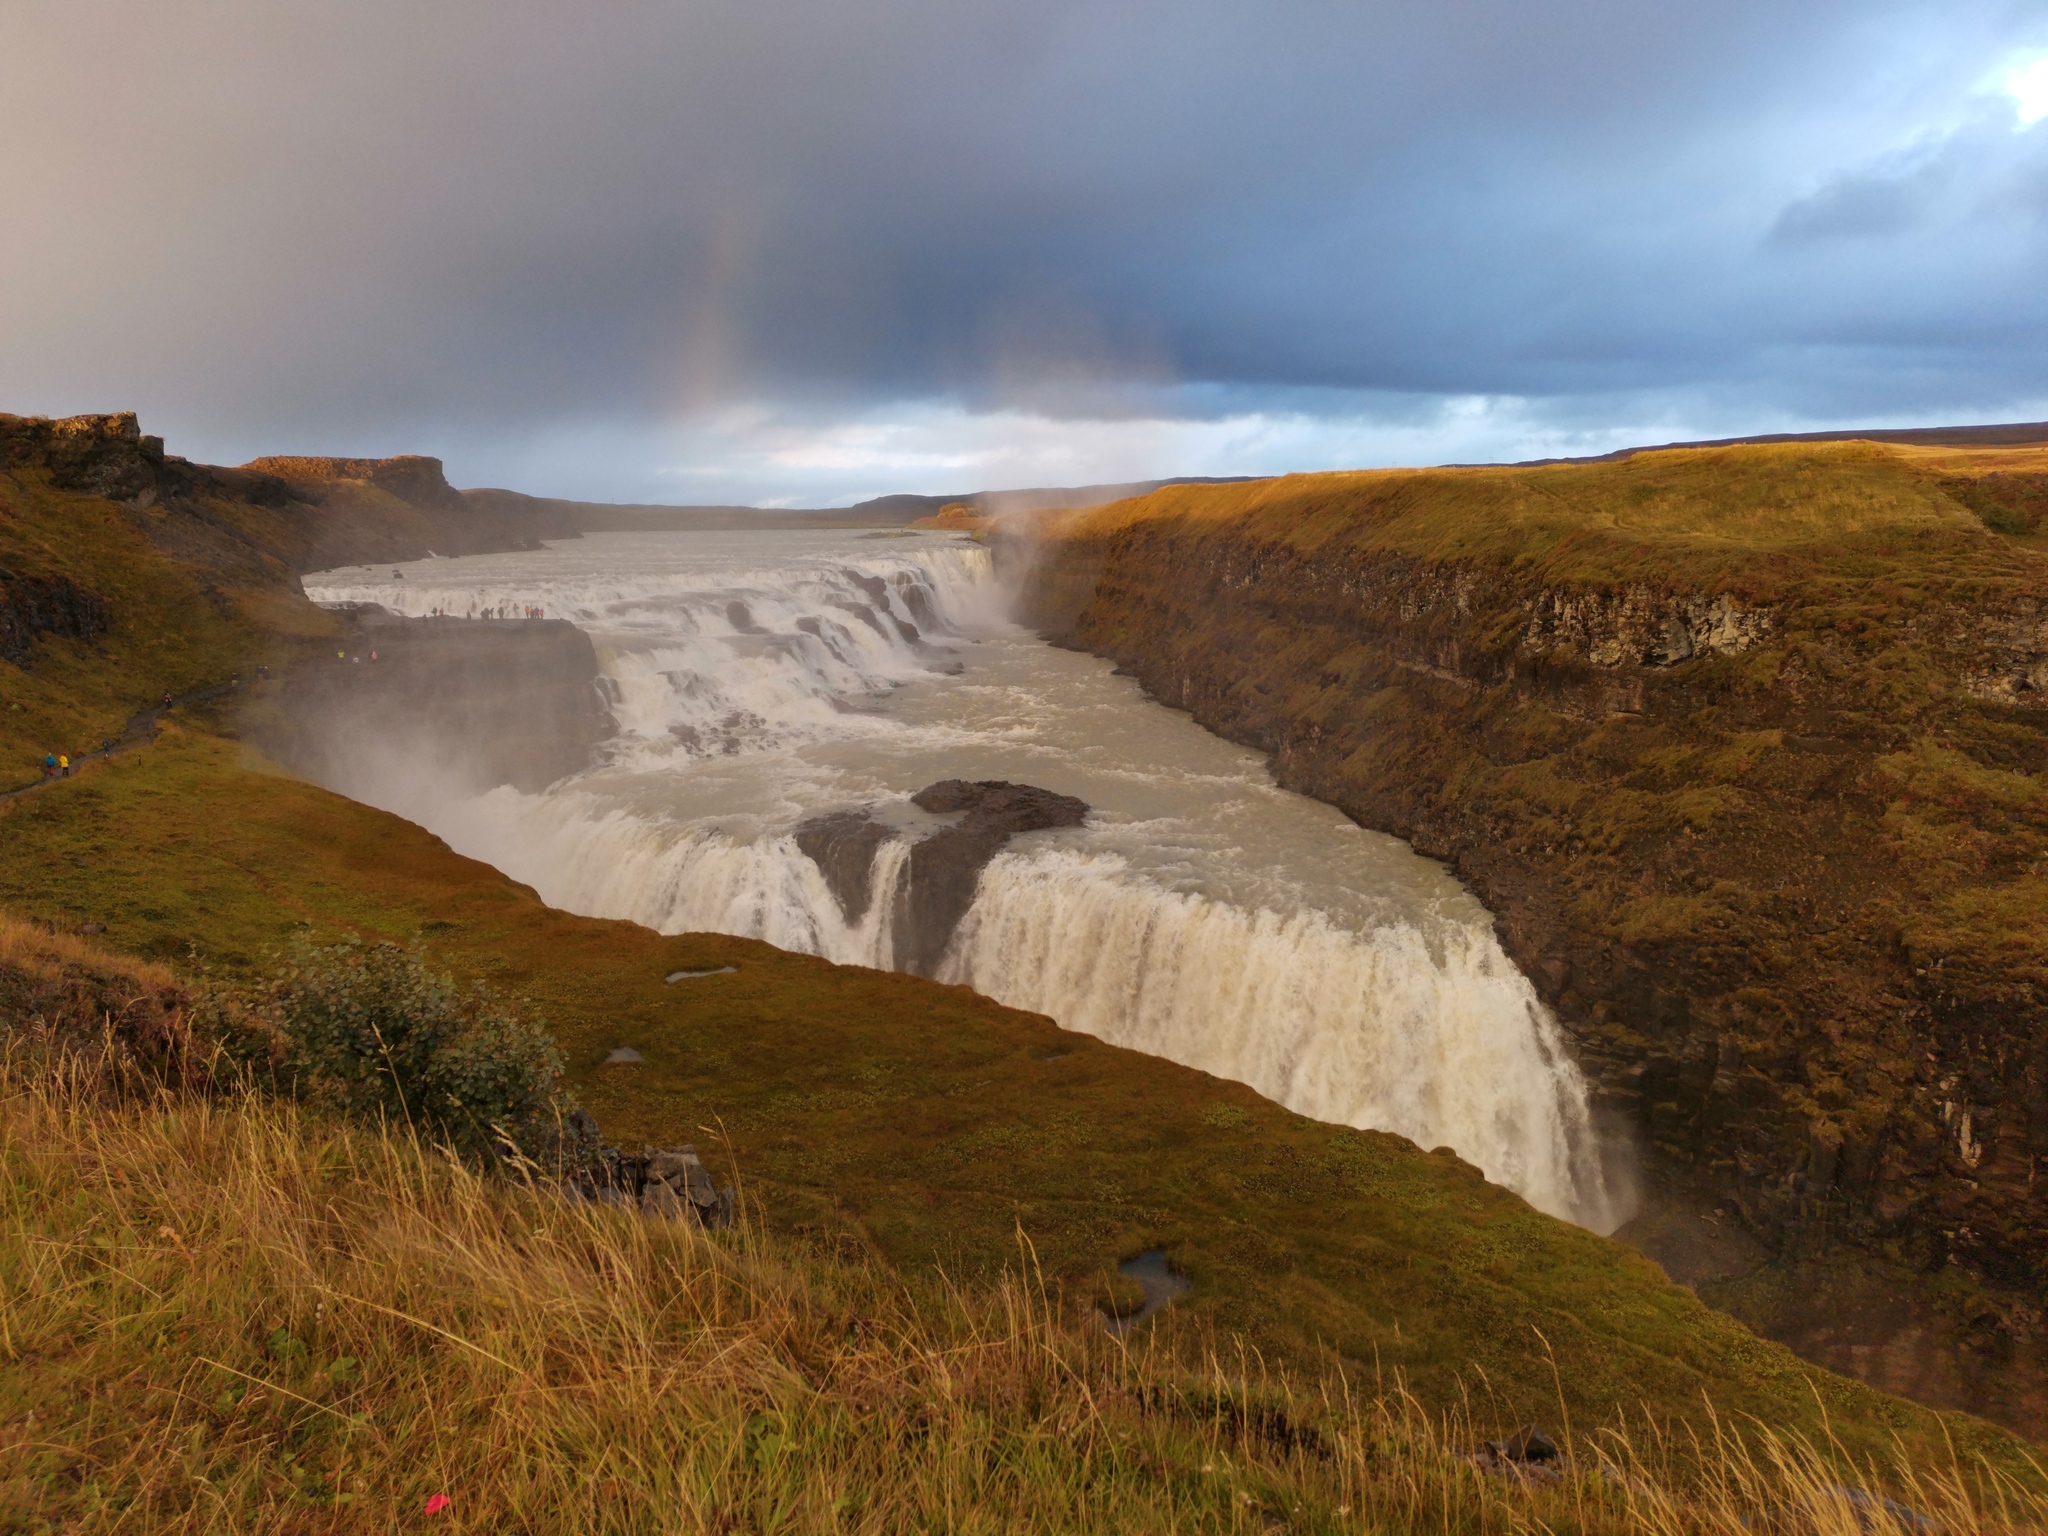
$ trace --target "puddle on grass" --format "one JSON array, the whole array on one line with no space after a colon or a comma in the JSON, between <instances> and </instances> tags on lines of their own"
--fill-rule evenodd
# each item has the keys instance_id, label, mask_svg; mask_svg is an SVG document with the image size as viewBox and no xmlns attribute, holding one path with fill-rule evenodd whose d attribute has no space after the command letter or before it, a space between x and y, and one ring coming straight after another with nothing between
<instances>
[{"instance_id":1,"label":"puddle on grass","mask_svg":"<svg viewBox=\"0 0 2048 1536\"><path fill-rule=\"evenodd\" d=\"M1122 1317L1105 1312L1103 1325L1114 1335L1122 1337L1143 1321L1192 1289L1190 1278L1169 1266L1165 1249L1151 1249L1119 1264L1117 1273L1137 1282L1143 1296L1142 1307Z\"/></svg>"},{"instance_id":2,"label":"puddle on grass","mask_svg":"<svg viewBox=\"0 0 2048 1536\"><path fill-rule=\"evenodd\" d=\"M731 965L702 969L688 969L675 971L668 974L665 979L667 983L672 985L680 981L724 974L736 973L738 967Z\"/></svg>"}]
</instances>

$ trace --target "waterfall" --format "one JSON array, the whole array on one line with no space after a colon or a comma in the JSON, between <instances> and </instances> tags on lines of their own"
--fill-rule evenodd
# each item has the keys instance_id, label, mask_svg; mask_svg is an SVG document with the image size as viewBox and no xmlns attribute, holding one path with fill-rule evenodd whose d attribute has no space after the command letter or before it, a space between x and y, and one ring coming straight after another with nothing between
<instances>
[{"instance_id":1,"label":"waterfall","mask_svg":"<svg viewBox=\"0 0 2048 1536\"><path fill-rule=\"evenodd\" d=\"M1428 915L1361 934L1339 929L1318 912L1251 911L1130 880L1118 859L1053 848L1033 855L1002 854L989 866L940 976L1103 1039L1237 1080L1311 1118L1398 1133L1427 1148L1446 1144L1542 1209L1598 1227L1613 1225L1581 1076L1566 1055L1558 1026L1487 928Z\"/></svg>"},{"instance_id":2,"label":"waterfall","mask_svg":"<svg viewBox=\"0 0 2048 1536\"><path fill-rule=\"evenodd\" d=\"M1500 948L1485 912L1433 864L1273 786L1260 765L1108 677L1103 664L1046 647L1008 624L986 550L958 540L904 540L878 550L839 534L593 537L541 553L418 562L397 580L334 572L307 582L317 601L374 601L404 614L468 614L540 606L591 634L619 731L602 765L535 795L513 791L396 807L570 911L631 919L664 932L725 931L850 964L886 965L895 951L890 928L911 842L936 823L908 805L909 792L942 777L1005 777L1079 795L1098 809L1087 827L1025 835L989 862L936 974L1106 1040L1240 1081L1307 1116L1449 1146L1542 1209L1604 1231L1619 1219L1590 1119L1587 1089L1549 1012ZM866 909L852 922L793 834L807 816L864 806L898 829L874 858Z\"/></svg>"}]
</instances>

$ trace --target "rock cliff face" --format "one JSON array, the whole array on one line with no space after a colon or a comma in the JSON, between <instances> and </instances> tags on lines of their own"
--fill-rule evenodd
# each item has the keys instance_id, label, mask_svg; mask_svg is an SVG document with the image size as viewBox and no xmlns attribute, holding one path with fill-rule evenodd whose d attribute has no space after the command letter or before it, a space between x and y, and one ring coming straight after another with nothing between
<instances>
[{"instance_id":1,"label":"rock cliff face","mask_svg":"<svg viewBox=\"0 0 2048 1536\"><path fill-rule=\"evenodd\" d=\"M252 461L244 470L276 478L313 511L295 567L303 571L346 565L417 559L429 554L456 555L538 548L542 539L577 536L575 527L540 502L508 508L467 496L447 483L441 460L417 454L380 459L277 455Z\"/></svg>"},{"instance_id":2,"label":"rock cliff face","mask_svg":"<svg viewBox=\"0 0 2048 1536\"><path fill-rule=\"evenodd\" d=\"M2048 844L2048 564L1932 501L1902 467L1900 524L1836 551L1708 561L1634 547L1588 562L1568 536L1527 550L1475 520L1496 548L1465 558L1408 481L1352 515L1306 476L1229 515L1188 495L995 535L998 564L1020 587L1022 615L1055 639L1101 653L1217 733L1270 752L1277 778L1449 862L1496 913L1504 942L1569 1028L1608 1112L1633 1130L1663 1209L1724 1215L1784 1266L1845 1242L1940 1291L1927 1347L1966 1355L1945 1377L1979 1410L2048 1429L2038 1308L2048 1247L2048 926L2040 918ZM1781 1306L1773 1315L1795 1345L1804 1326ZM1574 482L1550 478L1537 488L1564 497Z\"/></svg>"},{"instance_id":3,"label":"rock cliff face","mask_svg":"<svg viewBox=\"0 0 2048 1536\"><path fill-rule=\"evenodd\" d=\"M302 668L246 724L252 739L268 753L327 788L380 804L406 803L394 785L437 794L470 794L505 783L530 793L588 766L614 727L600 691L598 661L588 636L568 622L545 620L490 621L403 619L373 608L355 613L358 626L339 657Z\"/></svg>"},{"instance_id":4,"label":"rock cliff face","mask_svg":"<svg viewBox=\"0 0 2048 1536\"><path fill-rule=\"evenodd\" d=\"M0 658L24 666L30 661L33 641L42 634L89 642L107 631L110 613L104 600L70 580L57 576L18 575L0 568Z\"/></svg>"}]
</instances>

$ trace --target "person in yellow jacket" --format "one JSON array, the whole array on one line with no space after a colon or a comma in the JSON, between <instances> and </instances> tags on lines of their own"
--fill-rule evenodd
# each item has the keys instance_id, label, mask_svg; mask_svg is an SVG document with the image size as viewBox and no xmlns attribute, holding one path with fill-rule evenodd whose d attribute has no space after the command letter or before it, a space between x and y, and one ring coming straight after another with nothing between
<instances>
[{"instance_id":1,"label":"person in yellow jacket","mask_svg":"<svg viewBox=\"0 0 2048 1536\"><path fill-rule=\"evenodd\" d=\"M58 758L59 776L68 777L70 770L70 762L68 754L60 754Z\"/></svg>"}]
</instances>

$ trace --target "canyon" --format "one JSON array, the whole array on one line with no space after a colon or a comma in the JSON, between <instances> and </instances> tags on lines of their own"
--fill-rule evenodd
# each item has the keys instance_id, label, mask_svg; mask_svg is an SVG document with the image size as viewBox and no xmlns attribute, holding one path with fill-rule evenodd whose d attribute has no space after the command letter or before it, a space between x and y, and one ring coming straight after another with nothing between
<instances>
[{"instance_id":1,"label":"canyon","mask_svg":"<svg viewBox=\"0 0 2048 1536\"><path fill-rule=\"evenodd\" d=\"M1485 903L1478 929L1558 1030L1598 1126L1639 1157L1648 1208L1621 1231L1707 1300L1851 1377L2042 1432L2034 1159L2041 1146L2038 707L2048 650L2035 516L2043 469L2024 448L1799 444L1651 453L1602 465L1300 477L1245 485L1169 487L1100 509L1013 512L981 543L955 542L1019 595L1022 619L1076 654L1089 687L1145 694L1254 754L1260 772L1438 860ZM400 619L307 605L297 579L340 551L365 564L415 561L458 512L433 461L271 461L292 474L183 465L121 416L61 424L0 420L11 652L0 738L26 764L49 742L107 736L161 691L278 671L235 710L169 720L135 765L13 816L5 902L51 922L92 920L142 952L252 965L251 934L276 921L401 925L543 995L606 1122L682 1141L671 1101L725 1102L750 1165L798 1208L827 1163L782 1108L808 1071L837 1072L800 972L678 907L651 922L674 931L630 1031L577 957L620 925L570 926L429 840L407 843L389 819L235 764L273 728L286 698L362 723L425 709L404 678L490 704L412 750L422 760L524 729L539 754L464 761L463 798L527 796L602 756L635 706L581 628L550 621ZM1075 1276L1110 1229L1148 1250L1169 1230L1204 1280L1193 1301L1280 1338L1340 1313L1351 1353L1414 1347L1358 1322L1389 1274L1345 1267L1350 1299L1258 1305L1257 1213L1235 1205L1228 1261L1200 1223L1079 1211L1048 1249ZM734 1078L716 1002L690 1002L698 1066L666 1057L657 1011L685 1003L660 974L733 965L750 977L749 1083ZM1031 1046L1143 1093L1200 1104L1209 1079L1066 1031ZM950 638L891 586L889 621L850 619L918 689L944 689ZM953 1111L848 1079L814 1113L844 1115L832 1144L901 1137L908 1103L945 1125ZM722 645L823 641L785 614L727 595L704 609ZM872 1242L901 1257L928 1251L911 1195L877 1187L853 1198ZM1292 1137L1248 1096L1165 1113L1174 1135ZM1573 1307L1594 1249L1537 1245L1512 1282ZM710 698L699 720L643 718L645 740L714 761L735 728ZM1025 852L995 855L982 881L1019 921L1059 918L1031 895ZM1436 1252L1431 1202L1357 1210L1330 1185L1345 1222L1399 1220L1403 1243ZM818 885L798 906L850 933L862 923L815 858L791 847ZM601 1063L623 1036L660 1068L652 1097ZM838 1025L885 1032L922 993L901 992ZM1450 1189L1460 1160L1416 1153L1416 1190ZM539 559L525 531L481 521L477 544ZM940 974L1001 996L1000 944L982 969ZM1437 1315L1439 1352L1478 1316L1459 1305ZM1273 1165L1261 1201L1308 1175ZM958 921L966 955L986 934L971 910ZM993 1003L946 1001L969 1029ZM1079 953L1070 931L1044 926L1055 953ZM411 870L465 895L427 899ZM898 545L849 552L862 572ZM528 938L489 938L513 911ZM943 776L904 772L891 797ZM267 894L224 897L257 871ZM1522 1316L1499 1289L1478 1307ZM1682 1335L1722 1337L1690 1311ZM857 582L829 600L873 605ZM304 757L309 777L353 771Z\"/></svg>"},{"instance_id":2,"label":"canyon","mask_svg":"<svg viewBox=\"0 0 2048 1536\"><path fill-rule=\"evenodd\" d=\"M1604 465L1291 477L1236 491L1183 491L997 529L996 558L1024 592L1024 616L1056 640L1101 654L1213 731L1268 753L1277 779L1446 861L1495 913L1503 942L1558 1014L1606 1112L1642 1149L1653 1208L1625 1230L1706 1294L1838 1368L2039 1428L2044 1410L2040 1302L2048 1215L2034 1175L2048 1144L2048 1056L2040 1008L2048 941L2039 913L2048 712L2040 689L2048 567L2021 517L1998 524L1982 507L2025 507L2043 480L2038 450L1790 444L1647 453Z\"/></svg>"}]
</instances>

